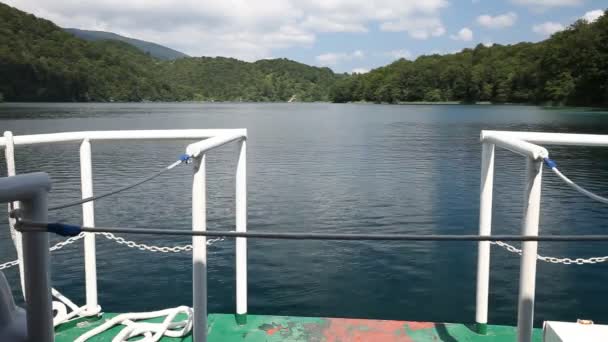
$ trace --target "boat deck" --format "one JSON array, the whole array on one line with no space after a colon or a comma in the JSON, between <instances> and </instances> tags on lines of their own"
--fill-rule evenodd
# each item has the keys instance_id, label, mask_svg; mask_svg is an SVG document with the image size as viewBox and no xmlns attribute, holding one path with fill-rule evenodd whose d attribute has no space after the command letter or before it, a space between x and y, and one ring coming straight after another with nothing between
<instances>
[{"instance_id":1,"label":"boat deck","mask_svg":"<svg viewBox=\"0 0 608 342\"><path fill-rule=\"evenodd\" d=\"M467 325L462 324L356 319L247 315L247 325L237 325L234 314L209 314L208 319L208 342L248 341L257 342L291 341L348 342L352 341L397 342L437 341L454 342L483 342L487 341L510 342L516 340L516 327L489 325L486 336L477 334ZM100 319L92 320L83 320L62 325L56 329L56 342L71 342L85 332L101 324L106 320L117 315L106 313ZM88 340L88 342L110 341L125 326L118 326ZM192 341L191 335L183 338L171 338L165 337L160 341ZM533 341L538 342L542 341L542 333L541 329L534 329ZM159 322L161 319L153 319L148 322Z\"/></svg>"}]
</instances>

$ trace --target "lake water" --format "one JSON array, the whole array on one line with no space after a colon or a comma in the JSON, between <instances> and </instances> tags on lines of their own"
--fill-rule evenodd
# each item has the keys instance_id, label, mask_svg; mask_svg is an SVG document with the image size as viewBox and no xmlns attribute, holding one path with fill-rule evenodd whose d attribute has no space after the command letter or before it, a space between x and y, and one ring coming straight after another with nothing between
<instances>
[{"instance_id":1,"label":"lake water","mask_svg":"<svg viewBox=\"0 0 608 342\"><path fill-rule=\"evenodd\" d=\"M247 128L249 135L248 178L249 231L447 234L477 234L480 160L479 132L485 129L608 134L608 112L579 109L548 109L524 106L408 106L335 104L0 104L0 129L25 134L85 130L213 128ZM353 317L389 319L474 322L476 247L474 242L342 242L249 240L249 312L262 314ZM191 305L191 263L189 254L153 254L130 249L99 237L97 250L100 305L108 312L155 310L171 306ZM192 166L181 166L154 182L96 203L96 224L102 226L166 227L190 230ZM538 263L536 321L587 318L608 324L607 299L608 265L558 265ZM96 194L129 183L176 160L189 141L157 142L93 143L93 163ZM541 234L606 234L608 209L568 189L552 174L545 171L543 182ZM54 181L50 204L79 198L78 144L65 144L16 148L17 172L47 171ZM494 216L494 233L518 233L521 220L525 164L523 157L497 149ZM210 153L208 161L208 217L210 230L233 230L235 146L230 144ZM515 324L519 257L493 246L490 300L490 323ZM600 193L608 194L608 149L579 147L548 147L563 173ZM234 312L234 242L229 239L209 247L209 312ZM80 243L53 253L52 284L77 303L84 303L83 249ZM608 255L607 243L540 243L541 255L584 257ZM15 254L4 219L0 225L0 261L13 260ZM81 220L79 208L50 213L50 219L77 223ZM132 237L144 243L169 245L187 243L188 238L148 237ZM19 284L15 267L5 273L14 287ZM0 175L5 176L4 159L0 159Z\"/></svg>"}]
</instances>

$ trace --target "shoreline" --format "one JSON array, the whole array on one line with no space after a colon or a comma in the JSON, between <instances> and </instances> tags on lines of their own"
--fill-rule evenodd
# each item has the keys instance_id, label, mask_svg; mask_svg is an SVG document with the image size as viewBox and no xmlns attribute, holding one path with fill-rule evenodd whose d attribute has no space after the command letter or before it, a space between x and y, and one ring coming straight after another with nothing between
<instances>
[{"instance_id":1,"label":"shoreline","mask_svg":"<svg viewBox=\"0 0 608 342\"><path fill-rule=\"evenodd\" d=\"M115 104L119 105L132 104L287 104L327 104L346 105L350 104L361 105L382 105L405 106L422 106L426 105L449 106L447 105L456 106L532 106L550 109L582 108L596 110L608 110L608 107L594 106L579 106L557 105L544 103L540 104L528 103L494 103L486 101L471 103L465 103L457 101L437 101L439 102L419 101L391 103L385 102L381 103L366 101L340 102L322 101L298 102L276 101L257 101L253 102L239 101L131 101L127 102L93 101L86 102L68 101L29 101L19 102L6 101L0 102L0 106L5 105L46 104L72 104L76 105L97 104Z\"/></svg>"}]
</instances>

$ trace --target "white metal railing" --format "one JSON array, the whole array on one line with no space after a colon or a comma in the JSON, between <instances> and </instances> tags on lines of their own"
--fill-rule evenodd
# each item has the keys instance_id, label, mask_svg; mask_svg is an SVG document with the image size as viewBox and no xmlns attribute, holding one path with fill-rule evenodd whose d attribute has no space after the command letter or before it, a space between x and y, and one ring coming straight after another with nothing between
<instances>
[{"instance_id":1,"label":"white metal railing","mask_svg":"<svg viewBox=\"0 0 608 342\"><path fill-rule=\"evenodd\" d=\"M521 235L530 236L538 236L539 226L540 204L543 160L549 156L548 151L543 147L535 144L560 145L591 146L608 146L608 136L604 135L552 133L496 131L481 131L482 152L480 193L479 235L488 236L492 234L492 203L495 153L495 147L501 147L526 157L526 182L524 196L524 210L521 231ZM534 241L524 241L522 245L522 255L520 265L520 274L518 304L518 342L529 342L532 338L535 292L537 252L538 242ZM489 278L490 270L490 241L479 241L478 247L476 306L476 323L478 332L485 333L488 315Z\"/></svg>"},{"instance_id":2,"label":"white metal railing","mask_svg":"<svg viewBox=\"0 0 608 342\"><path fill-rule=\"evenodd\" d=\"M236 184L235 199L236 232L247 232L247 184L246 175L247 133L246 129L186 129L184 130L135 130L113 131L90 131L13 136L11 132L5 132L4 137L0 137L0 147L4 146L8 176L15 176L14 146L23 145L46 144L64 142L80 142L81 191L82 198L93 197L93 183L91 153L91 145L92 141L164 140L205 139L187 146L186 151L194 160L194 172L192 190L192 231L206 231L206 178L205 165L207 152L225 144L236 141L239 145L235 179ZM207 333L207 249L206 238L202 236L192 236L193 248L192 252L193 268L193 302L194 320L193 337L194 341L205 341ZM86 303L85 314L96 314L99 310L97 288L95 241L95 233L84 233ZM237 321L242 324L246 321L247 307L247 241L245 237L236 238L236 307ZM83 225L95 227L94 202L82 203L83 217ZM23 273L27 259L20 265L22 273L27 275L22 282L25 293L28 286L27 271ZM47 239L45 247L48 254L48 234L37 234ZM40 338L36 341L52 341ZM47 220L41 217L33 219ZM23 238L24 244L26 238L24 234ZM44 211L46 216L46 205ZM23 256L19 255L21 261Z\"/></svg>"},{"instance_id":3,"label":"white metal railing","mask_svg":"<svg viewBox=\"0 0 608 342\"><path fill-rule=\"evenodd\" d=\"M192 228L194 232L206 231L206 153L216 147L235 141L239 142L239 154L236 170L236 231L242 233L247 231L246 164L246 130L165 130L161 131L126 131L84 132L15 136L8 132L0 140L0 146L6 146L5 151L9 176L15 174L14 163L14 145L26 145L80 140L82 197L92 197L91 141L98 140L175 139L206 139L188 146L186 151L194 160L194 169L192 193ZM521 235L525 237L538 237L543 159L548 158L548 151L535 143L549 144L595 146L608 146L608 136L596 135L491 131L481 131L482 159L480 197L479 237L489 237L492 233L492 204L495 150L496 146L510 150L525 157L527 167ZM533 323L537 252L538 241L525 239L522 243L518 306L518 342L531 342ZM46 238L36 239L33 233L23 232L24 254L25 294L28 305L46 311L46 295L37 295L32 286L43 290L49 283L35 274L48 265L48 234L38 234ZM207 330L206 236L194 234L193 238L193 279L194 341L206 341ZM476 310L476 321L479 332L484 333L487 324L490 262L490 240L479 240L478 247ZM246 237L240 236L236 238L236 275L237 319L247 317L247 256ZM26 219L46 221L46 192L33 202L31 187L10 198L1 195L12 192L6 188L12 186L11 180L0 183L0 202L22 200ZM97 310L97 297L95 255L95 234L88 231L85 237L86 306L90 310ZM83 203L83 226L94 227L94 212L92 202ZM34 316L32 325L28 325L28 329L51 329L53 324ZM22 178L27 186L29 179L41 188L46 184L42 178ZM37 332L40 341L52 341L45 337L43 332ZM33 249L43 247L45 252L36 253Z\"/></svg>"}]
</instances>

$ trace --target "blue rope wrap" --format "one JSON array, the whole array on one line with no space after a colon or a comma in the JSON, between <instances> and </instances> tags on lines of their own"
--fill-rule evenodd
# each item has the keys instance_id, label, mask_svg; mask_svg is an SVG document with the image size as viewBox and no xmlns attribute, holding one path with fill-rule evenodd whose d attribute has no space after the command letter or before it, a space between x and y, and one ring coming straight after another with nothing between
<instances>
[{"instance_id":1,"label":"blue rope wrap","mask_svg":"<svg viewBox=\"0 0 608 342\"><path fill-rule=\"evenodd\" d=\"M50 232L63 236L76 236L81 233L81 227L76 225L71 225L59 223L50 223L48 224L47 225L47 231Z\"/></svg>"},{"instance_id":2,"label":"blue rope wrap","mask_svg":"<svg viewBox=\"0 0 608 342\"><path fill-rule=\"evenodd\" d=\"M186 154L182 154L181 156L180 154L179 160L183 162L184 163L189 163L189 161L190 161L192 157L190 155Z\"/></svg>"},{"instance_id":3,"label":"blue rope wrap","mask_svg":"<svg viewBox=\"0 0 608 342\"><path fill-rule=\"evenodd\" d=\"M547 158L542 159L544 160L545 165L551 169L553 169L557 167L557 166L556 162L551 159Z\"/></svg>"}]
</instances>

